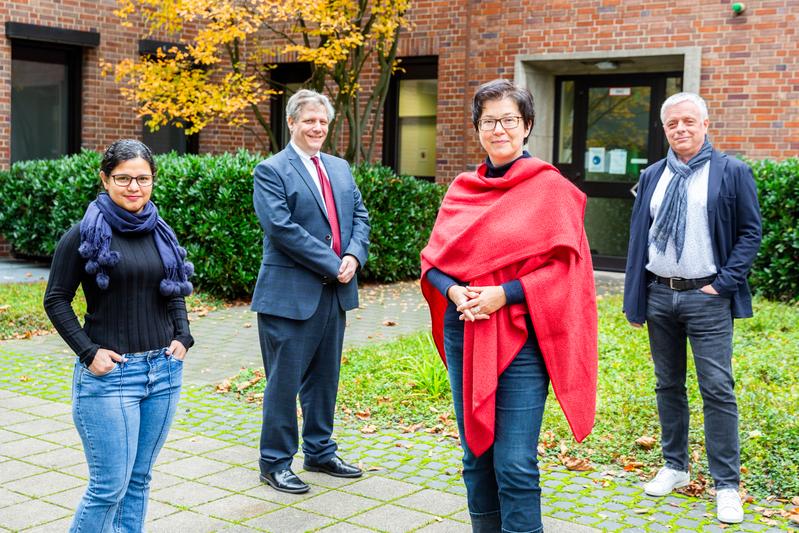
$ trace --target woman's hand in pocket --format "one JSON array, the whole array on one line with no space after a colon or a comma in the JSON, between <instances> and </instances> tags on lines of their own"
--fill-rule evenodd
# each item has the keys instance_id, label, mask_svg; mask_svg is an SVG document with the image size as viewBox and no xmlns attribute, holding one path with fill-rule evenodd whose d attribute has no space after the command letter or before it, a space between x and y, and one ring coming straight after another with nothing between
<instances>
[{"instance_id":1,"label":"woman's hand in pocket","mask_svg":"<svg viewBox=\"0 0 799 533\"><path fill-rule=\"evenodd\" d=\"M92 362L88 368L91 373L98 377L110 373L115 367L117 363L127 362L127 359L111 350L100 348L96 353Z\"/></svg>"},{"instance_id":2,"label":"woman's hand in pocket","mask_svg":"<svg viewBox=\"0 0 799 533\"><path fill-rule=\"evenodd\" d=\"M181 361L185 358L187 351L185 347L181 342L177 340L173 340L170 345L166 350L166 354L176 359Z\"/></svg>"}]
</instances>

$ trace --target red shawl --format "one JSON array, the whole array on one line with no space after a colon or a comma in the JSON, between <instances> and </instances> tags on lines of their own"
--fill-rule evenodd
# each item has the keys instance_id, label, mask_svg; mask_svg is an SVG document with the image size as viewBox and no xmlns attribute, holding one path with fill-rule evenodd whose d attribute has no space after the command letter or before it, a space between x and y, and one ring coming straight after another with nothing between
<instances>
[{"instance_id":1,"label":"red shawl","mask_svg":"<svg viewBox=\"0 0 799 533\"><path fill-rule=\"evenodd\" d=\"M463 395L466 440L472 452L479 456L494 442L495 400L498 377L510 364L527 339L525 315L530 315L556 397L578 442L589 434L594 424L597 374L597 315L592 262L583 224L586 196L550 165L536 158L519 159L502 178L485 178L486 166L482 165L474 172L460 174L450 187L444 199L428 244L422 252L422 291L430 307L434 341L446 365L443 346L443 320L448 300L426 280L426 273L434 267L451 276L475 286L494 286L515 279L521 280L527 303L504 306L487 320L464 323Z\"/></svg>"}]
</instances>

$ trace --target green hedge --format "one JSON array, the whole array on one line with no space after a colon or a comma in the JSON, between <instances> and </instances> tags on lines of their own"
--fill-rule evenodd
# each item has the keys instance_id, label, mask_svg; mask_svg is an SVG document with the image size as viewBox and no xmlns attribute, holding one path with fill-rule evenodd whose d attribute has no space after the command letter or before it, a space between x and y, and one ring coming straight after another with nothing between
<instances>
[{"instance_id":1,"label":"green hedge","mask_svg":"<svg viewBox=\"0 0 799 533\"><path fill-rule=\"evenodd\" d=\"M760 252L753 267L750 282L758 292L770 299L786 301L799 301L799 158L792 158L781 162L766 160L750 162L757 182L763 229L763 237Z\"/></svg>"},{"instance_id":2,"label":"green hedge","mask_svg":"<svg viewBox=\"0 0 799 533\"><path fill-rule=\"evenodd\" d=\"M252 170L263 156L241 151L235 154L178 156L174 154L157 156L158 178L153 197L163 217L172 225L195 265L195 285L204 291L229 299L249 296L254 286L261 260L262 233L252 206ZM55 160L21 162L13 165L10 171L0 172L0 231L19 253L36 256L51 256L61 234L81 218L86 206L99 190L98 172L100 157L96 152L84 151L79 154ZM386 167L363 165L355 168L353 172L370 213L372 227L370 260L360 278L381 281L392 281L419 276L419 252L426 242L444 191L443 187L409 177L399 177Z\"/></svg>"}]
</instances>

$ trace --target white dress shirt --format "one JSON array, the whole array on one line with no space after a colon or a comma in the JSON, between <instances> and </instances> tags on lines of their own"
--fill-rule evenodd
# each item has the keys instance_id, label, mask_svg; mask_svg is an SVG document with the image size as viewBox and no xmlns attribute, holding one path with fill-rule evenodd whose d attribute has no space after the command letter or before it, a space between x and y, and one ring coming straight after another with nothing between
<instances>
[{"instance_id":1,"label":"white dress shirt","mask_svg":"<svg viewBox=\"0 0 799 533\"><path fill-rule=\"evenodd\" d=\"M317 152L316 154L308 154L298 147L293 141L289 143L298 155L299 155L302 162L316 186L322 201L322 205L326 215L327 215L326 206L323 192L316 167L311 159L312 155L318 157L320 166L329 180L329 175L320 156L321 152Z\"/></svg>"}]
</instances>

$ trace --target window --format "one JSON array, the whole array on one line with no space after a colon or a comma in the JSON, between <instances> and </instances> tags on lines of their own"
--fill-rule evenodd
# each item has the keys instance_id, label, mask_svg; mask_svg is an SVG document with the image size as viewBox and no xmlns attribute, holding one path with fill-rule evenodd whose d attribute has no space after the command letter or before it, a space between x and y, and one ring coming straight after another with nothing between
<instances>
[{"instance_id":1,"label":"window","mask_svg":"<svg viewBox=\"0 0 799 533\"><path fill-rule=\"evenodd\" d=\"M100 36L97 32L79 31L8 21L4 23L6 37L11 40L11 162L34 159L50 159L77 152L81 144L81 101L83 48L99 46Z\"/></svg>"},{"instance_id":2,"label":"window","mask_svg":"<svg viewBox=\"0 0 799 533\"><path fill-rule=\"evenodd\" d=\"M33 44L22 44L14 42L12 46L11 83L11 162L35 159L50 159L77 152L80 147L80 88L81 58L80 49L56 48Z\"/></svg>"},{"instance_id":3,"label":"window","mask_svg":"<svg viewBox=\"0 0 799 533\"><path fill-rule=\"evenodd\" d=\"M665 98L681 90L682 78L680 73L657 73L653 74L636 74L565 76L556 78L556 98L557 106L554 157L555 165L589 196L585 216L585 225L595 264L599 268L623 271L629 236L629 220L634 199L630 191L644 168L665 156L667 145L659 120L660 107Z\"/></svg>"},{"instance_id":4,"label":"window","mask_svg":"<svg viewBox=\"0 0 799 533\"><path fill-rule=\"evenodd\" d=\"M437 83L437 57L432 56L403 58L400 63L400 69L391 80L386 102L386 108L384 117L383 162L398 173L434 181L436 168L436 145Z\"/></svg>"},{"instance_id":5,"label":"window","mask_svg":"<svg viewBox=\"0 0 799 533\"><path fill-rule=\"evenodd\" d=\"M270 101L270 125L276 146L271 147L274 154L289 144L290 136L286 120L286 106L289 98L306 84L311 76L311 67L309 63L299 63L285 63L279 64L270 71L270 79L272 88L281 92L281 94L273 95Z\"/></svg>"},{"instance_id":6,"label":"window","mask_svg":"<svg viewBox=\"0 0 799 533\"><path fill-rule=\"evenodd\" d=\"M142 142L148 146L154 154L161 154L175 152L182 155L199 153L199 134L186 135L185 128L178 127L171 123L161 127L156 131L151 131L146 124L147 117L142 117ZM139 41L139 55L146 57L154 57L159 48L167 53L173 47L185 48L185 45L154 40L145 39Z\"/></svg>"}]
</instances>

